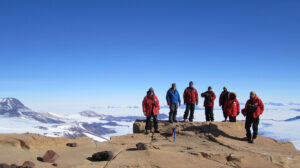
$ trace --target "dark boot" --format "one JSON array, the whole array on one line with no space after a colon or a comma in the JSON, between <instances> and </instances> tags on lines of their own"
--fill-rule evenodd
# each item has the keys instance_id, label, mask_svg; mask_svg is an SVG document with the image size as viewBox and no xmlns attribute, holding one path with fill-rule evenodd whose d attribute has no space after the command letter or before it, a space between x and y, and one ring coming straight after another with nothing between
<instances>
[{"instance_id":1,"label":"dark boot","mask_svg":"<svg viewBox=\"0 0 300 168\"><path fill-rule=\"evenodd\" d=\"M149 133L148 129L147 131L146 129L145 134L148 135Z\"/></svg>"}]
</instances>

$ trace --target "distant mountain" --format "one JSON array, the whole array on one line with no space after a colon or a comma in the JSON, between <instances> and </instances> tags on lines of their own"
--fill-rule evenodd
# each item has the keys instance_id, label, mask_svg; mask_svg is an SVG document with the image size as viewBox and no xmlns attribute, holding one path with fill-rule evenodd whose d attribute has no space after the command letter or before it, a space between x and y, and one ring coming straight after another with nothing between
<instances>
[{"instance_id":1,"label":"distant mountain","mask_svg":"<svg viewBox=\"0 0 300 168\"><path fill-rule=\"evenodd\" d=\"M12 98L4 98L0 99L0 115L2 115L10 117L20 117L22 116L22 112L26 111L30 111L30 109L22 104L18 99Z\"/></svg>"},{"instance_id":2,"label":"distant mountain","mask_svg":"<svg viewBox=\"0 0 300 168\"><path fill-rule=\"evenodd\" d=\"M42 113L36 112L25 106L22 102L15 98L4 98L0 99L0 115L4 116L5 117L21 117L29 119L38 121L44 123L56 123L54 124L65 123L60 118L53 115L49 113Z\"/></svg>"}]
</instances>

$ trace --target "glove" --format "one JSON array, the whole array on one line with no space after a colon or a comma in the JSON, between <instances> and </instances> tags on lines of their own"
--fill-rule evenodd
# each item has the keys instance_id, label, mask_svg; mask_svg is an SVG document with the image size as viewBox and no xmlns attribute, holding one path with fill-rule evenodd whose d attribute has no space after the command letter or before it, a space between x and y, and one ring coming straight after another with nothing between
<instances>
[{"instance_id":1,"label":"glove","mask_svg":"<svg viewBox=\"0 0 300 168\"><path fill-rule=\"evenodd\" d=\"M237 114L237 117L240 113L239 111Z\"/></svg>"},{"instance_id":2,"label":"glove","mask_svg":"<svg viewBox=\"0 0 300 168\"><path fill-rule=\"evenodd\" d=\"M168 105L170 105L170 102L168 102Z\"/></svg>"},{"instance_id":3,"label":"glove","mask_svg":"<svg viewBox=\"0 0 300 168\"><path fill-rule=\"evenodd\" d=\"M146 112L144 110L143 114L144 112L144 116L146 116Z\"/></svg>"},{"instance_id":4,"label":"glove","mask_svg":"<svg viewBox=\"0 0 300 168\"><path fill-rule=\"evenodd\" d=\"M196 101L196 105L198 105L198 101Z\"/></svg>"}]
</instances>

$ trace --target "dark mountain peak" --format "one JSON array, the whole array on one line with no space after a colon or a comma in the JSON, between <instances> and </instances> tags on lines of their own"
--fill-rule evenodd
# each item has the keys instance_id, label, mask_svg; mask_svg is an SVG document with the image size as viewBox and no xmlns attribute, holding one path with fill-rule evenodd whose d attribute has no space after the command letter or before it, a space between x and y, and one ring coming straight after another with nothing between
<instances>
[{"instance_id":1,"label":"dark mountain peak","mask_svg":"<svg viewBox=\"0 0 300 168\"><path fill-rule=\"evenodd\" d=\"M19 100L18 99L9 97L10 98L0 98L0 108L13 109L30 109L28 108Z\"/></svg>"}]
</instances>

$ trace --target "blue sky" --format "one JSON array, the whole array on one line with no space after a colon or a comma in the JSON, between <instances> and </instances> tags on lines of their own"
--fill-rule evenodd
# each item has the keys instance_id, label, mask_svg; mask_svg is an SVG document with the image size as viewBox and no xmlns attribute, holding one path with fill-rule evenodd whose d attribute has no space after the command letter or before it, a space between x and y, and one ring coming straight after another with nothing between
<instances>
[{"instance_id":1,"label":"blue sky","mask_svg":"<svg viewBox=\"0 0 300 168\"><path fill-rule=\"evenodd\" d=\"M181 95L188 82L192 80L199 92L205 91L210 84L218 95L225 84L231 91L235 91L242 102L246 100L251 90L255 90L264 101L285 102L300 102L300 81L299 77L300 67L300 1L266 0L262 1L206 0L189 1L137 0L86 1L70 0L19 1L13 0L1 0L0 5L0 68L1 72L0 83L0 97L16 97L29 106L45 110L50 106L95 105L139 105L148 88L152 86L163 103L165 103L165 94L172 82L176 82Z\"/></svg>"}]
</instances>

